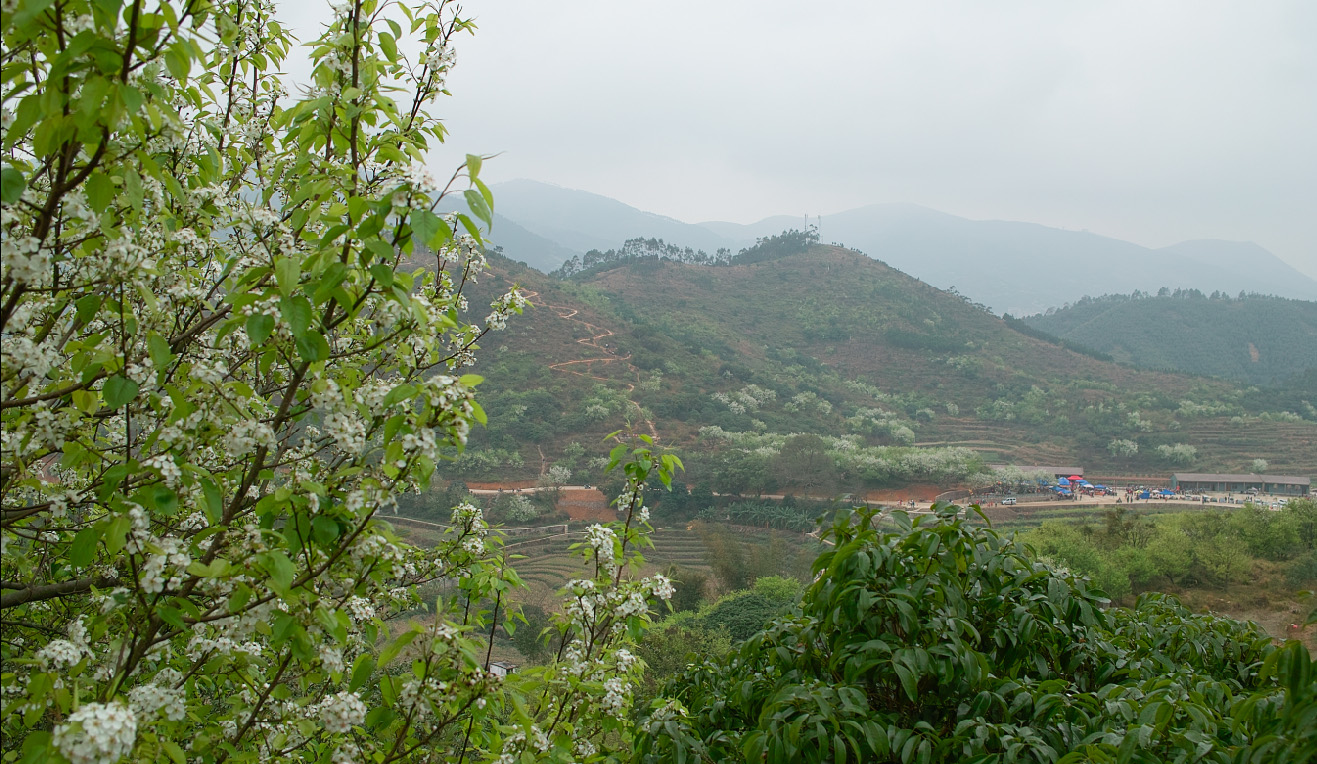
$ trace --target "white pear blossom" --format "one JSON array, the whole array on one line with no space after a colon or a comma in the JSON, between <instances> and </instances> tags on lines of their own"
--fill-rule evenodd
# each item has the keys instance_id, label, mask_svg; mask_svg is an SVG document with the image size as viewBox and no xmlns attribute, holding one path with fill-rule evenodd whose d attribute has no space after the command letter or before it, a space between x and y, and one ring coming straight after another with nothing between
<instances>
[{"instance_id":1,"label":"white pear blossom","mask_svg":"<svg viewBox=\"0 0 1317 764\"><path fill-rule=\"evenodd\" d=\"M365 705L356 693L343 691L329 696L322 701L318 709L318 717L330 733L346 733L353 727L364 723L367 710Z\"/></svg>"},{"instance_id":2,"label":"white pear blossom","mask_svg":"<svg viewBox=\"0 0 1317 764\"><path fill-rule=\"evenodd\" d=\"M73 764L113 764L131 752L136 740L138 722L134 712L121 703L114 701L109 703L86 703L69 715L67 721L56 726L54 730L53 741L59 752Z\"/></svg>"}]
</instances>

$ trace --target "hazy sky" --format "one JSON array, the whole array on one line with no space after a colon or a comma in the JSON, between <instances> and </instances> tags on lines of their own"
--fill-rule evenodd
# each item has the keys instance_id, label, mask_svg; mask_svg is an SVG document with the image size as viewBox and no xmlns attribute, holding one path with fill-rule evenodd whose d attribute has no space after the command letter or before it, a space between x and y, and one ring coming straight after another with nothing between
<instances>
[{"instance_id":1,"label":"hazy sky","mask_svg":"<svg viewBox=\"0 0 1317 764\"><path fill-rule=\"evenodd\" d=\"M471 0L463 5L481 29L460 42L450 97L439 106L451 133L448 146L433 157L436 170L446 169L465 153L503 153L485 166L486 181L529 178L610 196L634 206L690 222L708 220L753 221L778 213L825 215L876 202L913 202L967 217L1022 220L1100 233L1157 247L1196 237L1253 240L1317 278L1317 3L1311 0L1020 2L681 0ZM285 3L304 39L312 33L304 3Z\"/></svg>"}]
</instances>

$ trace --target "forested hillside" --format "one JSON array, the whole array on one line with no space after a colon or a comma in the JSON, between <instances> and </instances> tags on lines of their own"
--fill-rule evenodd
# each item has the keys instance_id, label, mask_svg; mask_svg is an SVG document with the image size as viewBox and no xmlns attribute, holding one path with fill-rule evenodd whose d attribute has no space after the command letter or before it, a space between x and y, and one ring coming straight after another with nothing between
<instances>
[{"instance_id":1,"label":"forested hillside","mask_svg":"<svg viewBox=\"0 0 1317 764\"><path fill-rule=\"evenodd\" d=\"M704 457L692 460L691 480L712 479L724 491L848 490L913 481L952 483L993 462L1077 464L1119 475L1189 468L1245 470L1259 457L1273 470L1311 472L1317 416L1301 393L1244 389L1234 383L1117 365L1075 343L1058 344L1019 322L1004 321L956 293L938 290L858 253L833 247L764 250L702 263L697 254L650 242L600 254L554 278L491 254L497 277L478 286L492 294L516 281L532 292L533 308L483 353L479 370L491 380L482 388L490 423L472 435L471 448L445 472L454 477L536 477L548 465L561 464L580 482L598 478L599 438L629 423Z\"/></svg>"},{"instance_id":2,"label":"forested hillside","mask_svg":"<svg viewBox=\"0 0 1317 764\"><path fill-rule=\"evenodd\" d=\"M1262 295L1227 296L1217 292L1209 296L1195 290L1164 291L1155 296L1142 293L1086 298L1066 307L1022 319L1031 327L1108 354L1116 360L1146 368L1167 369L1233 379L1263 385L1283 383L1310 369L1317 368L1317 303Z\"/></svg>"}]
</instances>

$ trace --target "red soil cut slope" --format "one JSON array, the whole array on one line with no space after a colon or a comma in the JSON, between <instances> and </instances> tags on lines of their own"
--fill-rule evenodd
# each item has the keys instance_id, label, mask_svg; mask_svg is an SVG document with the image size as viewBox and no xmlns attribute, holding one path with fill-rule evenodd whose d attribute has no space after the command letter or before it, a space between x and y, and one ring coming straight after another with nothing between
<instances>
[{"instance_id":1,"label":"red soil cut slope","mask_svg":"<svg viewBox=\"0 0 1317 764\"><path fill-rule=\"evenodd\" d=\"M912 484L901 488L873 490L864 495L867 501L877 503L914 500L919 501L932 501L939 494L946 490L934 484Z\"/></svg>"},{"instance_id":2,"label":"red soil cut slope","mask_svg":"<svg viewBox=\"0 0 1317 764\"><path fill-rule=\"evenodd\" d=\"M610 505L603 493L597 489L562 489L557 504L557 509L567 513L571 521L605 522L617 519L617 513Z\"/></svg>"},{"instance_id":3,"label":"red soil cut slope","mask_svg":"<svg viewBox=\"0 0 1317 764\"><path fill-rule=\"evenodd\" d=\"M517 481L479 482L467 482L466 484L469 489L484 490L505 490L534 488L538 483L534 480L521 480Z\"/></svg>"}]
</instances>

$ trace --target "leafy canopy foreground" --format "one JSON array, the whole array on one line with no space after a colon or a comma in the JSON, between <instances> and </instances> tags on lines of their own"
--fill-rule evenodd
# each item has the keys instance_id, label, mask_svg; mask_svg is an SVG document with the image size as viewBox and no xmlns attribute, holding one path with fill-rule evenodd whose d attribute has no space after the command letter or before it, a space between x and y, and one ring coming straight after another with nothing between
<instances>
[{"instance_id":1,"label":"leafy canopy foreground","mask_svg":"<svg viewBox=\"0 0 1317 764\"><path fill-rule=\"evenodd\" d=\"M691 666L668 686L639 724L636 750L639 761L910 762L1308 762L1317 757L1317 674L1306 650L1297 641L1277 650L1257 626L1188 612L1171 597L1146 594L1133 609L1104 609L1107 601L1084 580L1036 561L1028 550L990 530L974 527L945 505L935 518L894 514L897 530L881 531L868 510L839 521L826 533L837 545L816 560L815 578L794 614L776 619L729 657Z\"/></svg>"}]
</instances>

